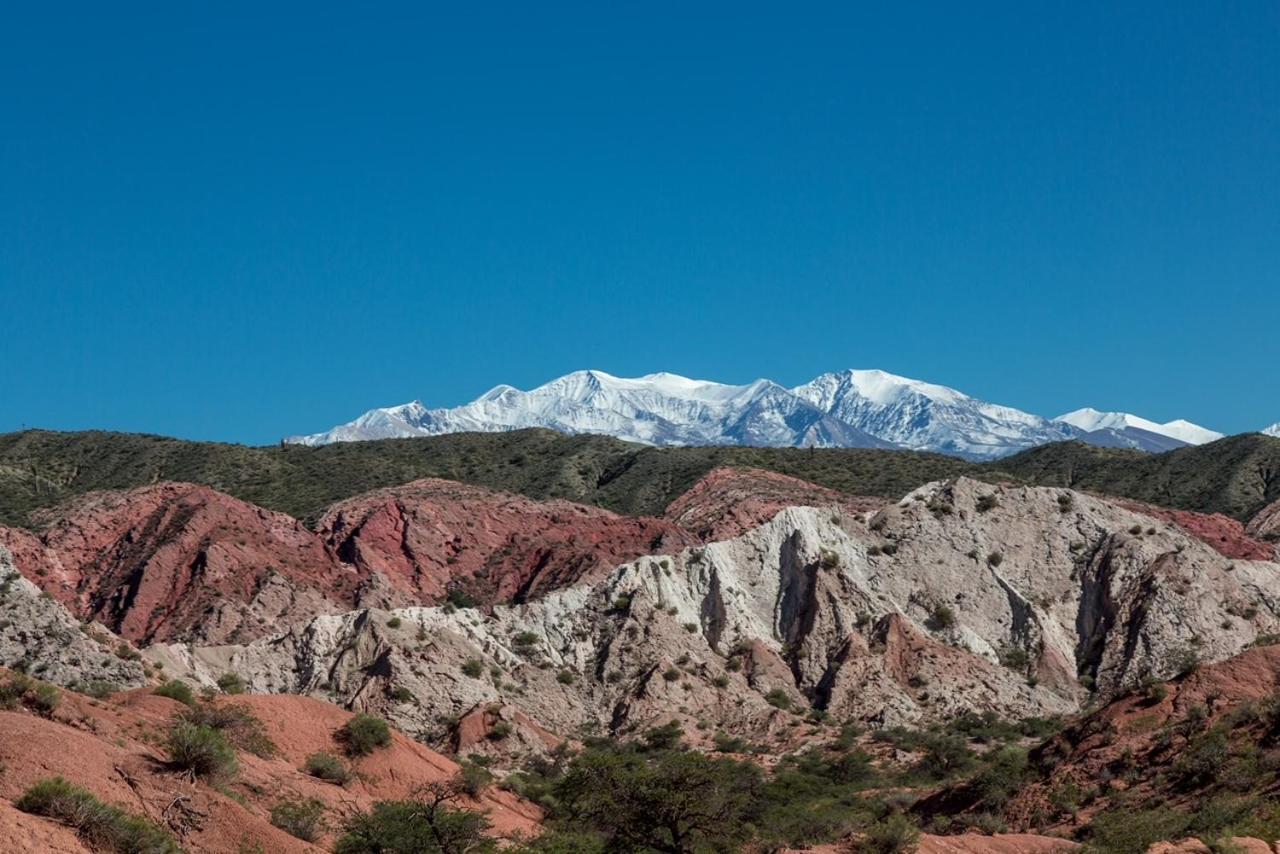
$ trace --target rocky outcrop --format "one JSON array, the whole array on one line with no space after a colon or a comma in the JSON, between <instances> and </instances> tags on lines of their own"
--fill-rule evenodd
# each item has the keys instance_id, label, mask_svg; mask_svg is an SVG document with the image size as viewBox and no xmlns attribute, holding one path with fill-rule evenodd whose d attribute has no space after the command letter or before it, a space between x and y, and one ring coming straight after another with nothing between
<instances>
[{"instance_id":1,"label":"rocky outcrop","mask_svg":"<svg viewBox=\"0 0 1280 854\"><path fill-rule=\"evenodd\" d=\"M60 686L84 688L104 686L112 691L143 685L146 680L145 671L135 651L103 627L78 623L62 606L17 572L8 551L0 546L0 666L24 672Z\"/></svg>"},{"instance_id":2,"label":"rocky outcrop","mask_svg":"<svg viewBox=\"0 0 1280 854\"><path fill-rule=\"evenodd\" d=\"M389 489L376 491L335 505L321 519L317 527L329 551L365 575L377 574L421 603L438 603L453 589L481 603L523 601L551 589L598 578L620 564L644 554L669 553L691 546L698 540L673 523L651 518L621 516L602 509L560 500L542 502L446 480L428 479Z\"/></svg>"},{"instance_id":3,"label":"rocky outcrop","mask_svg":"<svg viewBox=\"0 0 1280 854\"><path fill-rule=\"evenodd\" d=\"M413 608L323 616L250 645L216 647L168 646L152 652L170 667L206 681L230 668L242 674L256 691L316 694L350 707L379 709L417 736L443 738L436 720L455 718L478 704L506 703L559 734L605 723L613 731L667 720L712 721L719 727L777 741L795 729L787 708L816 706L886 725L945 718L965 710L991 710L1009 718L1073 711L1093 695L1109 697L1150 676L1169 677L1193 660L1220 661L1280 626L1280 577L1274 563L1230 560L1175 526L1090 496L1054 489L995 487L964 479L925 486L866 521L824 509L790 508L739 538L629 562L598 582L554 591L537 600L484 613L473 609Z\"/></svg>"},{"instance_id":4,"label":"rocky outcrop","mask_svg":"<svg viewBox=\"0 0 1280 854\"><path fill-rule=\"evenodd\" d=\"M1251 536L1273 544L1280 551L1280 500L1269 505L1251 519L1247 528L1247 533Z\"/></svg>"},{"instance_id":5,"label":"rocky outcrop","mask_svg":"<svg viewBox=\"0 0 1280 854\"><path fill-rule=\"evenodd\" d=\"M259 636L285 623L354 606L360 578L331 559L320 540L298 521L230 497L206 487L175 483L163 483L131 491L89 494L39 519L45 526L39 535L15 529L0 529L0 539L13 549L19 570L83 619L98 620L131 641L143 643L175 637L190 637L214 642Z\"/></svg>"},{"instance_id":6,"label":"rocky outcrop","mask_svg":"<svg viewBox=\"0 0 1280 854\"><path fill-rule=\"evenodd\" d=\"M830 507L836 512L857 515L878 510L889 502L880 498L852 496L795 478L765 470L721 467L712 470L668 506L663 517L708 542L734 538L766 522L783 509L795 506Z\"/></svg>"}]
</instances>

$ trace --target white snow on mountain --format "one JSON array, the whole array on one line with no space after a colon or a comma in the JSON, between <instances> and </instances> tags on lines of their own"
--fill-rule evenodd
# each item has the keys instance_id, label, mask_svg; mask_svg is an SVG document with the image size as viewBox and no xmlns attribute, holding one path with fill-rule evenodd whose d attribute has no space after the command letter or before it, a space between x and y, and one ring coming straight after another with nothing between
<instances>
[{"instance_id":1,"label":"white snow on mountain","mask_svg":"<svg viewBox=\"0 0 1280 854\"><path fill-rule=\"evenodd\" d=\"M1160 451L1220 436L1186 422L1155 423L1122 414L1081 410L1055 420L973 398L954 389L874 370L851 370L829 373L790 390L764 378L739 386L659 373L624 379L601 371L576 371L527 392L501 384L467 405L429 410L420 402L374 410L326 432L286 439L296 444L319 445L335 442L467 432L499 432L540 426L571 434L600 434L652 445L717 445L898 448L947 453L971 459L993 459L1045 443L1074 439L1102 445Z\"/></svg>"},{"instance_id":2,"label":"white snow on mountain","mask_svg":"<svg viewBox=\"0 0 1280 854\"><path fill-rule=\"evenodd\" d=\"M1082 408L1060 416L1054 420L1072 425L1088 433L1105 429L1123 431L1131 428L1171 438L1186 444L1198 445L1224 438L1223 434L1180 419L1163 423L1159 423L1127 413L1119 412L1104 412L1091 408Z\"/></svg>"},{"instance_id":3,"label":"white snow on mountain","mask_svg":"<svg viewBox=\"0 0 1280 854\"><path fill-rule=\"evenodd\" d=\"M1268 436L1280 437L1280 422L1278 422L1262 430L1261 432Z\"/></svg>"},{"instance_id":4,"label":"white snow on mountain","mask_svg":"<svg viewBox=\"0 0 1280 854\"><path fill-rule=\"evenodd\" d=\"M855 424L867 432L911 449L936 451L972 458L997 458L1035 445L1075 438L1078 432L1035 415L1009 407L987 403L950 388L874 370L850 370L823 375L791 391L843 421Z\"/></svg>"},{"instance_id":5,"label":"white snow on mountain","mask_svg":"<svg viewBox=\"0 0 1280 854\"><path fill-rule=\"evenodd\" d=\"M828 415L769 380L760 380L744 385L730 385L659 373L633 379L616 377L600 371L577 371L527 392L503 384L469 404L451 409L425 409L419 402L368 412L357 420L324 433L286 440L311 445L366 439L434 435L467 431L496 432L543 426L567 433L602 434L653 445L725 445L849 447L891 447L895 446Z\"/></svg>"}]
</instances>

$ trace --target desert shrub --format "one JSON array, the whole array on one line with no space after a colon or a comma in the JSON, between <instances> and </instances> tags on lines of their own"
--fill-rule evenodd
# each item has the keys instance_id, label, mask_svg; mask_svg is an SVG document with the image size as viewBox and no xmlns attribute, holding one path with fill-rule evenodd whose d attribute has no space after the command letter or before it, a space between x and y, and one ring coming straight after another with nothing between
<instances>
[{"instance_id":1,"label":"desert shrub","mask_svg":"<svg viewBox=\"0 0 1280 854\"><path fill-rule=\"evenodd\" d=\"M975 505L975 509L980 513L984 513L993 509L999 505L997 497L993 494L984 494L978 498Z\"/></svg>"},{"instance_id":2,"label":"desert shrub","mask_svg":"<svg viewBox=\"0 0 1280 854\"><path fill-rule=\"evenodd\" d=\"M306 758L304 768L308 774L319 779L341 786L350 781L352 775L350 769L344 764L340 758L326 752L318 752L310 755Z\"/></svg>"},{"instance_id":3,"label":"desert shrub","mask_svg":"<svg viewBox=\"0 0 1280 854\"><path fill-rule=\"evenodd\" d=\"M176 767L209 779L223 779L233 776L239 768L234 748L220 730L206 725L198 725L179 719L171 726L166 741L166 748L170 762Z\"/></svg>"},{"instance_id":4,"label":"desert shrub","mask_svg":"<svg viewBox=\"0 0 1280 854\"><path fill-rule=\"evenodd\" d=\"M169 698L189 706L194 705L195 699L189 684L179 680L170 680L155 688L153 692L155 695Z\"/></svg>"},{"instance_id":5,"label":"desert shrub","mask_svg":"<svg viewBox=\"0 0 1280 854\"><path fill-rule=\"evenodd\" d=\"M270 811L270 821L272 825L303 841L314 842L321 836L325 828L323 803L315 799L296 799L278 802Z\"/></svg>"},{"instance_id":6,"label":"desert shrub","mask_svg":"<svg viewBox=\"0 0 1280 854\"><path fill-rule=\"evenodd\" d=\"M475 598L463 590L455 588L450 590L447 595L447 602L456 608L461 609L476 608L477 602Z\"/></svg>"},{"instance_id":7,"label":"desert shrub","mask_svg":"<svg viewBox=\"0 0 1280 854\"><path fill-rule=\"evenodd\" d=\"M441 801L429 800L382 801L375 804L370 812L355 815L344 824L343 833L335 847L335 854L474 854L485 854L495 850L493 843L485 838L484 832L489 826L488 820L480 813L454 809Z\"/></svg>"},{"instance_id":8,"label":"desert shrub","mask_svg":"<svg viewBox=\"0 0 1280 854\"><path fill-rule=\"evenodd\" d=\"M1229 756L1229 746L1225 730L1220 727L1215 727L1191 741L1180 754L1174 764L1173 772L1179 786L1185 789L1195 789L1214 783L1223 769Z\"/></svg>"},{"instance_id":9,"label":"desert shrub","mask_svg":"<svg viewBox=\"0 0 1280 854\"><path fill-rule=\"evenodd\" d=\"M673 667L671 667L664 671L662 675L665 681L674 682L678 680L682 675L680 669Z\"/></svg>"},{"instance_id":10,"label":"desert shrub","mask_svg":"<svg viewBox=\"0 0 1280 854\"><path fill-rule=\"evenodd\" d=\"M711 680L714 687L721 689L727 688L730 684L731 680L727 675L721 674L716 676Z\"/></svg>"},{"instance_id":11,"label":"desert shrub","mask_svg":"<svg viewBox=\"0 0 1280 854\"><path fill-rule=\"evenodd\" d=\"M792 704L791 700L787 693L781 688L775 688L766 693L764 696L765 701L776 708L783 710L789 710Z\"/></svg>"},{"instance_id":12,"label":"desert shrub","mask_svg":"<svg viewBox=\"0 0 1280 854\"><path fill-rule=\"evenodd\" d=\"M61 702L61 691L52 685L42 682L36 682L23 700L32 710L45 717L50 717Z\"/></svg>"},{"instance_id":13,"label":"desert shrub","mask_svg":"<svg viewBox=\"0 0 1280 854\"><path fill-rule=\"evenodd\" d=\"M1016 746L1006 746L992 751L983 757L983 767L973 778L972 785L983 801L986 807L997 808L1004 806L1021 787L1027 774L1028 759L1026 750Z\"/></svg>"},{"instance_id":14,"label":"desert shrub","mask_svg":"<svg viewBox=\"0 0 1280 854\"><path fill-rule=\"evenodd\" d=\"M920 833L919 828L906 816L899 814L893 814L871 825L862 836L853 843L851 850L854 854L904 854L915 851L918 844Z\"/></svg>"},{"instance_id":15,"label":"desert shrub","mask_svg":"<svg viewBox=\"0 0 1280 854\"><path fill-rule=\"evenodd\" d=\"M24 705L43 716L50 717L61 701L61 692L54 686L17 672L11 674L0 686L0 709L9 710L15 709L20 705Z\"/></svg>"},{"instance_id":16,"label":"desert shrub","mask_svg":"<svg viewBox=\"0 0 1280 854\"><path fill-rule=\"evenodd\" d=\"M15 709L22 703L23 699L34 683L32 679L21 673L11 673L0 685L0 709L9 710Z\"/></svg>"},{"instance_id":17,"label":"desert shrub","mask_svg":"<svg viewBox=\"0 0 1280 854\"><path fill-rule=\"evenodd\" d=\"M682 743L683 730L679 723L673 720L666 724L651 728L645 732L643 739L645 746L651 750L668 750L680 747Z\"/></svg>"},{"instance_id":18,"label":"desert shrub","mask_svg":"<svg viewBox=\"0 0 1280 854\"><path fill-rule=\"evenodd\" d=\"M956 621L955 611L951 607L944 604L939 604L933 609L932 620L935 626L940 629L946 629L955 625Z\"/></svg>"},{"instance_id":19,"label":"desert shrub","mask_svg":"<svg viewBox=\"0 0 1280 854\"><path fill-rule=\"evenodd\" d=\"M477 797L493 780L493 774L483 765L473 760L465 759L460 762L460 770L458 776L458 782L462 790L472 797Z\"/></svg>"},{"instance_id":20,"label":"desert shrub","mask_svg":"<svg viewBox=\"0 0 1280 854\"><path fill-rule=\"evenodd\" d=\"M1154 808L1147 810L1116 809L1102 813L1095 818L1089 828L1090 838L1083 851L1089 854L1143 854L1155 843L1179 838L1185 834L1189 818L1184 814L1165 808Z\"/></svg>"},{"instance_id":21,"label":"desert shrub","mask_svg":"<svg viewBox=\"0 0 1280 854\"><path fill-rule=\"evenodd\" d=\"M40 781L26 790L14 804L19 810L60 822L74 829L79 837L92 849L113 854L180 854L180 848L168 832L145 818L127 812L116 806L104 803L88 791L72 784L59 776Z\"/></svg>"},{"instance_id":22,"label":"desert shrub","mask_svg":"<svg viewBox=\"0 0 1280 854\"><path fill-rule=\"evenodd\" d=\"M402 623L401 617L394 616L386 621L386 627L393 629L397 629L401 627Z\"/></svg>"},{"instance_id":23,"label":"desert shrub","mask_svg":"<svg viewBox=\"0 0 1280 854\"><path fill-rule=\"evenodd\" d=\"M343 744L348 753L355 756L368 755L378 748L388 745L391 740L390 730L386 722L381 719L367 714L361 713L356 715L337 731L336 737Z\"/></svg>"},{"instance_id":24,"label":"desert shrub","mask_svg":"<svg viewBox=\"0 0 1280 854\"><path fill-rule=\"evenodd\" d=\"M178 715L178 719L197 726L206 726L220 732L237 748L263 758L270 758L276 754L276 746L268 735L264 724L244 705L232 702L203 701L183 710Z\"/></svg>"},{"instance_id":25,"label":"desert shrub","mask_svg":"<svg viewBox=\"0 0 1280 854\"><path fill-rule=\"evenodd\" d=\"M498 721L488 730L487 739L494 741L500 741L510 736L514 731L514 727L510 722L502 721Z\"/></svg>"},{"instance_id":26,"label":"desert shrub","mask_svg":"<svg viewBox=\"0 0 1280 854\"><path fill-rule=\"evenodd\" d=\"M557 673L556 679L558 683L566 685L573 684L576 680L576 676L572 671L566 670L562 670Z\"/></svg>"},{"instance_id":27,"label":"desert shrub","mask_svg":"<svg viewBox=\"0 0 1280 854\"><path fill-rule=\"evenodd\" d=\"M462 665L461 670L463 674L471 678L479 678L483 675L484 669L481 661L474 658L469 658Z\"/></svg>"},{"instance_id":28,"label":"desert shrub","mask_svg":"<svg viewBox=\"0 0 1280 854\"><path fill-rule=\"evenodd\" d=\"M920 735L919 751L923 752L915 767L915 772L929 779L942 780L967 770L974 764L974 754L963 738L948 734L924 733Z\"/></svg>"},{"instance_id":29,"label":"desert shrub","mask_svg":"<svg viewBox=\"0 0 1280 854\"><path fill-rule=\"evenodd\" d=\"M987 560L989 565L993 567L998 567L1003 563L1004 557L1002 553L998 552L993 552L988 555Z\"/></svg>"},{"instance_id":30,"label":"desert shrub","mask_svg":"<svg viewBox=\"0 0 1280 854\"><path fill-rule=\"evenodd\" d=\"M101 700L105 699L120 690L118 686L111 682L103 680L90 680L90 681L73 686L75 690L92 698Z\"/></svg>"},{"instance_id":31,"label":"desert shrub","mask_svg":"<svg viewBox=\"0 0 1280 854\"><path fill-rule=\"evenodd\" d=\"M239 674L229 672L220 675L216 681L218 688L225 694L233 695L245 693L246 688L245 682Z\"/></svg>"},{"instance_id":32,"label":"desert shrub","mask_svg":"<svg viewBox=\"0 0 1280 854\"><path fill-rule=\"evenodd\" d=\"M715 750L722 753L744 753L748 751L749 747L748 743L740 737L731 736L721 732L716 732L713 737L713 742Z\"/></svg>"},{"instance_id":33,"label":"desert shrub","mask_svg":"<svg viewBox=\"0 0 1280 854\"><path fill-rule=\"evenodd\" d=\"M840 564L840 558L837 552L824 548L820 550L820 556L819 563L823 569L832 570L838 568Z\"/></svg>"}]
</instances>

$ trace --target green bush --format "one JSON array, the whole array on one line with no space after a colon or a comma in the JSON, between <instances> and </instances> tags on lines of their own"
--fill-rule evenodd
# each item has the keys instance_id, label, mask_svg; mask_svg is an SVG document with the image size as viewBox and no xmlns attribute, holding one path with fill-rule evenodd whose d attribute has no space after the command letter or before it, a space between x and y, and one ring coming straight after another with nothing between
<instances>
[{"instance_id":1,"label":"green bush","mask_svg":"<svg viewBox=\"0 0 1280 854\"><path fill-rule=\"evenodd\" d=\"M999 502L997 498L994 494L984 494L978 498L975 507L978 513L983 513L987 512L998 506Z\"/></svg>"},{"instance_id":2,"label":"green bush","mask_svg":"<svg viewBox=\"0 0 1280 854\"><path fill-rule=\"evenodd\" d=\"M557 681L561 684L567 685L572 684L576 681L576 676L572 671L566 670L562 670L557 673Z\"/></svg>"},{"instance_id":3,"label":"green bush","mask_svg":"<svg viewBox=\"0 0 1280 854\"><path fill-rule=\"evenodd\" d=\"M319 779L342 786L349 782L352 776L349 768L344 764L340 758L326 752L317 752L306 757L304 768L308 774Z\"/></svg>"},{"instance_id":4,"label":"green bush","mask_svg":"<svg viewBox=\"0 0 1280 854\"><path fill-rule=\"evenodd\" d=\"M919 840L920 832L917 826L906 817L900 814L893 814L875 823L854 843L851 850L856 854L905 854L916 850Z\"/></svg>"},{"instance_id":5,"label":"green bush","mask_svg":"<svg viewBox=\"0 0 1280 854\"><path fill-rule=\"evenodd\" d=\"M950 607L944 604L939 604L934 609L932 615L932 620L935 626L940 629L947 629L953 627L956 622L956 618L955 611Z\"/></svg>"},{"instance_id":6,"label":"green bush","mask_svg":"<svg viewBox=\"0 0 1280 854\"><path fill-rule=\"evenodd\" d=\"M363 713L356 715L337 731L337 737L350 755L359 756L368 755L378 748L387 746L391 740L390 730L385 720Z\"/></svg>"},{"instance_id":7,"label":"green bush","mask_svg":"<svg viewBox=\"0 0 1280 854\"><path fill-rule=\"evenodd\" d=\"M463 674L471 678L479 678L483 675L484 669L483 664L480 660L473 658L469 658L462 665L461 670Z\"/></svg>"},{"instance_id":8,"label":"green bush","mask_svg":"<svg viewBox=\"0 0 1280 854\"><path fill-rule=\"evenodd\" d=\"M166 748L171 765L199 776L214 780L221 780L233 776L239 770L235 750L221 731L210 726L193 724L179 719L171 726L166 741Z\"/></svg>"},{"instance_id":9,"label":"green bush","mask_svg":"<svg viewBox=\"0 0 1280 854\"><path fill-rule=\"evenodd\" d=\"M315 799L296 799L278 802L270 811L270 820L272 825L303 841L314 842L321 836L325 828L323 803Z\"/></svg>"},{"instance_id":10,"label":"green bush","mask_svg":"<svg viewBox=\"0 0 1280 854\"><path fill-rule=\"evenodd\" d=\"M441 802L408 800L404 801L382 801L375 804L370 812L355 815L344 824L343 833L335 847L335 854L455 854L460 851L469 854L486 854L495 850L494 844L483 835L490 823L482 814L452 808Z\"/></svg>"},{"instance_id":11,"label":"green bush","mask_svg":"<svg viewBox=\"0 0 1280 854\"><path fill-rule=\"evenodd\" d=\"M26 790L14 804L19 810L60 822L74 829L79 837L93 850L121 854L181 854L181 849L167 831L148 820L101 801L89 791L69 783L60 776L40 781Z\"/></svg>"},{"instance_id":12,"label":"green bush","mask_svg":"<svg viewBox=\"0 0 1280 854\"><path fill-rule=\"evenodd\" d=\"M775 688L766 693L764 696L765 701L776 708L783 710L789 710L792 705L791 699L784 689L779 688Z\"/></svg>"},{"instance_id":13,"label":"green bush","mask_svg":"<svg viewBox=\"0 0 1280 854\"><path fill-rule=\"evenodd\" d=\"M216 681L218 688L225 694L234 695L244 693L247 688L241 676L235 673L228 672L221 675Z\"/></svg>"},{"instance_id":14,"label":"green bush","mask_svg":"<svg viewBox=\"0 0 1280 854\"><path fill-rule=\"evenodd\" d=\"M158 696L167 697L189 706L194 705L195 699L189 684L179 680L170 680L154 689L153 693Z\"/></svg>"},{"instance_id":15,"label":"green bush","mask_svg":"<svg viewBox=\"0 0 1280 854\"><path fill-rule=\"evenodd\" d=\"M61 691L52 685L42 682L36 682L25 698L25 702L36 712L45 717L50 717L61 702Z\"/></svg>"},{"instance_id":16,"label":"green bush","mask_svg":"<svg viewBox=\"0 0 1280 854\"><path fill-rule=\"evenodd\" d=\"M270 758L276 754L276 746L266 732L265 725L246 706L233 702L204 701L179 712L178 719L196 726L205 726L219 731L237 748L263 758Z\"/></svg>"},{"instance_id":17,"label":"green bush","mask_svg":"<svg viewBox=\"0 0 1280 854\"><path fill-rule=\"evenodd\" d=\"M386 627L393 629L397 629L401 627L402 623L401 617L394 616L386 621Z\"/></svg>"}]
</instances>

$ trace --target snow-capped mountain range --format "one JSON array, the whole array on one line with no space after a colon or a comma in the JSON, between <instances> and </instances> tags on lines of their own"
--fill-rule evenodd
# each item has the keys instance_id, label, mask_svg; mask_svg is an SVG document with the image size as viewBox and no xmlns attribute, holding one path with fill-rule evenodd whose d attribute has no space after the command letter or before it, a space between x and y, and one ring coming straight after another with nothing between
<instances>
[{"instance_id":1,"label":"snow-capped mountain range","mask_svg":"<svg viewBox=\"0 0 1280 854\"><path fill-rule=\"evenodd\" d=\"M498 432L542 426L570 434L601 434L652 445L719 445L892 448L940 452L971 459L993 459L1046 443L1074 439L1111 447L1128 447L1157 452L1222 438L1222 434L1179 419L1162 424L1129 414L1083 409L1052 419L976 399L953 389L874 370L849 370L825 374L790 390L765 378L745 385L731 385L660 373L627 380L599 371L577 371L527 392L502 384L467 405L429 410L419 401L368 412L355 420L322 433L292 437L285 441L307 445L464 432Z\"/></svg>"},{"instance_id":2,"label":"snow-capped mountain range","mask_svg":"<svg viewBox=\"0 0 1280 854\"><path fill-rule=\"evenodd\" d=\"M1280 422L1278 422L1261 431L1263 434L1275 437L1280 437Z\"/></svg>"}]
</instances>

